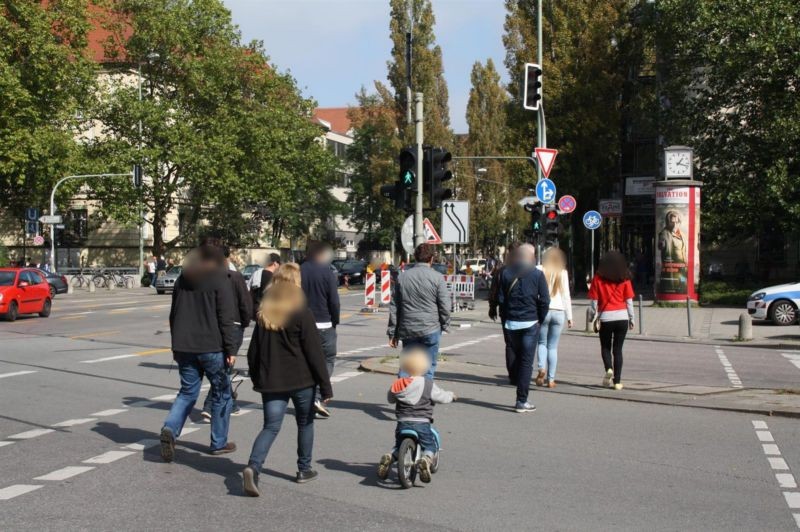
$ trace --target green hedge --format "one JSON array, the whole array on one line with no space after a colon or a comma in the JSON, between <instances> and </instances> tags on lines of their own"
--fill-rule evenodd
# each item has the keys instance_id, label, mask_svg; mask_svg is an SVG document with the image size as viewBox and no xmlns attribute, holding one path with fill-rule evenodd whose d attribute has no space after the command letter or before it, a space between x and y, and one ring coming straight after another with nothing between
<instances>
[{"instance_id":1,"label":"green hedge","mask_svg":"<svg viewBox=\"0 0 800 532\"><path fill-rule=\"evenodd\" d=\"M700 288L700 305L727 305L744 307L750 295L759 287L738 282L718 281L701 282Z\"/></svg>"}]
</instances>

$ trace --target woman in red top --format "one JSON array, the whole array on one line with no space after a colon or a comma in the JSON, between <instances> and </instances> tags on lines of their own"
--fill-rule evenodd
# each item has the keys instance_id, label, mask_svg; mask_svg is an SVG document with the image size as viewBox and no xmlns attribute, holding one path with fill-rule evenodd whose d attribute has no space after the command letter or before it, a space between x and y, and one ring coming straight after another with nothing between
<instances>
[{"instance_id":1,"label":"woman in red top","mask_svg":"<svg viewBox=\"0 0 800 532\"><path fill-rule=\"evenodd\" d=\"M624 255L616 251L605 253L600 262L597 273L592 281L589 291L590 306L592 319L599 314L601 351L606 373L603 380L603 386L621 390L623 386L621 380L623 357L622 349L627 331L634 328L633 290L630 273Z\"/></svg>"}]
</instances>

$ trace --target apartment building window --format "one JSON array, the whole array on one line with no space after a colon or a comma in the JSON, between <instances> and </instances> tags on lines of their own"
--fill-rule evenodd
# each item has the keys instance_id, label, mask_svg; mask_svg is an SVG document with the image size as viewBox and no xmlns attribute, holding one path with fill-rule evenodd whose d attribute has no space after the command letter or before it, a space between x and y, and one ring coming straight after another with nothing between
<instances>
[{"instance_id":1,"label":"apartment building window","mask_svg":"<svg viewBox=\"0 0 800 532\"><path fill-rule=\"evenodd\" d=\"M330 139L326 139L326 145L327 149L339 159L344 159L346 155L346 151L347 147L344 143L338 142Z\"/></svg>"}]
</instances>

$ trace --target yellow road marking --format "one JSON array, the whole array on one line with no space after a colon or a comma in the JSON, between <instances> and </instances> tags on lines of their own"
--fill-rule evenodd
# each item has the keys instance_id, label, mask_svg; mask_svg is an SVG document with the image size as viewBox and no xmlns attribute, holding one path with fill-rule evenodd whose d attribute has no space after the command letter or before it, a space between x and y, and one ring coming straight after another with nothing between
<instances>
[{"instance_id":1,"label":"yellow road marking","mask_svg":"<svg viewBox=\"0 0 800 532\"><path fill-rule=\"evenodd\" d=\"M165 348L161 348L159 349L155 349L134 353L134 354L138 356L148 356L167 352L171 352L171 349Z\"/></svg>"},{"instance_id":2,"label":"yellow road marking","mask_svg":"<svg viewBox=\"0 0 800 532\"><path fill-rule=\"evenodd\" d=\"M88 316L84 315L75 315L73 316L67 316L58 318L56 319L63 320L69 320L84 319Z\"/></svg>"},{"instance_id":3,"label":"yellow road marking","mask_svg":"<svg viewBox=\"0 0 800 532\"><path fill-rule=\"evenodd\" d=\"M340 319L345 319L350 317L354 314L350 313L343 313L345 314L341 314Z\"/></svg>"},{"instance_id":4,"label":"yellow road marking","mask_svg":"<svg viewBox=\"0 0 800 532\"><path fill-rule=\"evenodd\" d=\"M103 331L70 337L70 339L79 339L96 337L101 336L106 336L119 333L121 331Z\"/></svg>"},{"instance_id":5,"label":"yellow road marking","mask_svg":"<svg viewBox=\"0 0 800 532\"><path fill-rule=\"evenodd\" d=\"M113 310L109 311L109 314L122 314L131 312L135 309L115 309L117 310Z\"/></svg>"}]
</instances>

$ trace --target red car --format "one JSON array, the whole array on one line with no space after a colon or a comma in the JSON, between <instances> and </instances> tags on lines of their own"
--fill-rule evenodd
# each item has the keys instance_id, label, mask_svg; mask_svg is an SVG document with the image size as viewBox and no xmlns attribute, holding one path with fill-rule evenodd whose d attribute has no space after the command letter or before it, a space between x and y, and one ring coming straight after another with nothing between
<instances>
[{"instance_id":1,"label":"red car","mask_svg":"<svg viewBox=\"0 0 800 532\"><path fill-rule=\"evenodd\" d=\"M20 314L38 314L43 317L49 317L52 304L49 284L37 270L28 268L0 268L0 316L9 321L15 321Z\"/></svg>"}]
</instances>

